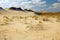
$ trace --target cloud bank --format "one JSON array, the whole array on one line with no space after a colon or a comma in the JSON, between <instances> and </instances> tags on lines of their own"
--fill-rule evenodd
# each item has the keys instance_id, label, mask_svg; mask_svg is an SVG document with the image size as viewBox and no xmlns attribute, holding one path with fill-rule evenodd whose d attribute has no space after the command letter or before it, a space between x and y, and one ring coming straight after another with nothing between
<instances>
[{"instance_id":1,"label":"cloud bank","mask_svg":"<svg viewBox=\"0 0 60 40\"><path fill-rule=\"evenodd\" d=\"M31 9L35 11L54 11L52 12L56 11L60 11L60 3L59 3L60 0L56 0L59 2L56 3L54 3L49 6L45 3L48 3L46 1L38 0L0 0L0 6L4 8L8 8L13 6L16 7L21 7L23 9Z\"/></svg>"},{"instance_id":2,"label":"cloud bank","mask_svg":"<svg viewBox=\"0 0 60 40\"><path fill-rule=\"evenodd\" d=\"M53 12L60 12L60 3L53 3L51 6L46 9L46 11Z\"/></svg>"}]
</instances>

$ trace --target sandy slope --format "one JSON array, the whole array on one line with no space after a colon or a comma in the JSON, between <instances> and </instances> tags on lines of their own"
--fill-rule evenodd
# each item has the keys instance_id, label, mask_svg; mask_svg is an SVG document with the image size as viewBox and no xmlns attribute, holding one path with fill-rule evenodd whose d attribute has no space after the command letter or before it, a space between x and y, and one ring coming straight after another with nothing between
<instances>
[{"instance_id":1,"label":"sandy slope","mask_svg":"<svg viewBox=\"0 0 60 40\"><path fill-rule=\"evenodd\" d=\"M0 11L0 40L60 40L60 22L59 18L57 19L58 16L57 15L53 16L55 15L49 15L51 16L47 15L49 16L43 15L38 16L36 15L32 12L25 12L19 11L21 12L17 11L7 10L5 11Z\"/></svg>"}]
</instances>

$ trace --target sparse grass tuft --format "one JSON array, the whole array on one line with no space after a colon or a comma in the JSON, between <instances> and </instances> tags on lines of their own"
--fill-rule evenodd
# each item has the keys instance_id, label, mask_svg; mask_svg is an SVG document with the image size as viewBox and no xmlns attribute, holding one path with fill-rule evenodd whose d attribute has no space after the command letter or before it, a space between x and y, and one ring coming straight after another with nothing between
<instances>
[{"instance_id":1,"label":"sparse grass tuft","mask_svg":"<svg viewBox=\"0 0 60 40\"><path fill-rule=\"evenodd\" d=\"M47 18L43 18L43 21L49 21L49 19Z\"/></svg>"},{"instance_id":2,"label":"sparse grass tuft","mask_svg":"<svg viewBox=\"0 0 60 40\"><path fill-rule=\"evenodd\" d=\"M58 15L56 22L60 22L60 17Z\"/></svg>"}]
</instances>

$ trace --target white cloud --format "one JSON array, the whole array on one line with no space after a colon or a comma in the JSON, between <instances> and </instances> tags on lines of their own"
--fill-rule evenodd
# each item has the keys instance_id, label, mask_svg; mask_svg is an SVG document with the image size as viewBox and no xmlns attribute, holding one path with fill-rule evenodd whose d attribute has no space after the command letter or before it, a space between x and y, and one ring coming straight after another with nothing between
<instances>
[{"instance_id":1,"label":"white cloud","mask_svg":"<svg viewBox=\"0 0 60 40\"><path fill-rule=\"evenodd\" d=\"M18 5L16 0L1 0L0 2L0 6L4 8L8 8L12 6L17 6L15 7L20 6Z\"/></svg>"},{"instance_id":2,"label":"white cloud","mask_svg":"<svg viewBox=\"0 0 60 40\"><path fill-rule=\"evenodd\" d=\"M58 7L60 7L60 3L55 3L51 5L55 8Z\"/></svg>"},{"instance_id":3,"label":"white cloud","mask_svg":"<svg viewBox=\"0 0 60 40\"><path fill-rule=\"evenodd\" d=\"M32 3L35 4L40 4L38 5L44 4L47 2L45 1L41 2L41 0L32 0Z\"/></svg>"},{"instance_id":4,"label":"white cloud","mask_svg":"<svg viewBox=\"0 0 60 40\"><path fill-rule=\"evenodd\" d=\"M3 3L8 3L10 1L8 0L0 0L0 4Z\"/></svg>"},{"instance_id":5,"label":"white cloud","mask_svg":"<svg viewBox=\"0 0 60 40\"><path fill-rule=\"evenodd\" d=\"M47 6L46 1L36 0L31 0L33 1L29 0L31 1L27 0L0 0L0 6L4 8L8 8L13 6L18 7L20 7L24 9L31 9L37 11L60 11L60 3L59 2L60 0L56 0L58 1L58 3L54 3L48 7Z\"/></svg>"},{"instance_id":6,"label":"white cloud","mask_svg":"<svg viewBox=\"0 0 60 40\"><path fill-rule=\"evenodd\" d=\"M38 3L42 0L32 0L33 3Z\"/></svg>"},{"instance_id":7,"label":"white cloud","mask_svg":"<svg viewBox=\"0 0 60 40\"><path fill-rule=\"evenodd\" d=\"M56 12L60 11L60 3L53 3L52 6L48 7L45 11Z\"/></svg>"},{"instance_id":8,"label":"white cloud","mask_svg":"<svg viewBox=\"0 0 60 40\"><path fill-rule=\"evenodd\" d=\"M23 2L20 4L20 8L21 7L24 9L30 9L34 6L31 4L30 5L31 1L27 2Z\"/></svg>"},{"instance_id":9,"label":"white cloud","mask_svg":"<svg viewBox=\"0 0 60 40\"><path fill-rule=\"evenodd\" d=\"M60 0L56 0L59 1L60 1Z\"/></svg>"},{"instance_id":10,"label":"white cloud","mask_svg":"<svg viewBox=\"0 0 60 40\"><path fill-rule=\"evenodd\" d=\"M1 0L0 2L0 6L4 8L8 8L13 6L18 7L22 7L24 9L30 9L37 10L41 10L41 9L46 7L47 5L46 6L46 1L36 0L29 1L27 0Z\"/></svg>"},{"instance_id":11,"label":"white cloud","mask_svg":"<svg viewBox=\"0 0 60 40\"><path fill-rule=\"evenodd\" d=\"M24 9L27 8L28 9L32 9L36 10L36 8L34 7L39 6L39 10L41 7L45 7L46 5L46 1L42 1L41 3L41 0L31 0L33 1L23 2L19 5Z\"/></svg>"}]
</instances>

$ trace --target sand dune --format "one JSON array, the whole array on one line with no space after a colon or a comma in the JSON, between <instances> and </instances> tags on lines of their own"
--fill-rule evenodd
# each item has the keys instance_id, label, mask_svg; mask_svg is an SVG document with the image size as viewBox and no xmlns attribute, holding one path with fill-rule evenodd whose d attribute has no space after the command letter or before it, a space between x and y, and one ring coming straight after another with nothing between
<instances>
[{"instance_id":1,"label":"sand dune","mask_svg":"<svg viewBox=\"0 0 60 40\"><path fill-rule=\"evenodd\" d=\"M1 10L0 13L0 40L60 40L60 15L56 15L56 13L53 15L48 14L47 16L47 14L45 15L46 14L41 15L37 15L33 13L35 12L26 12L20 11L6 10ZM58 12L58 14L59 14L59 13Z\"/></svg>"}]
</instances>

